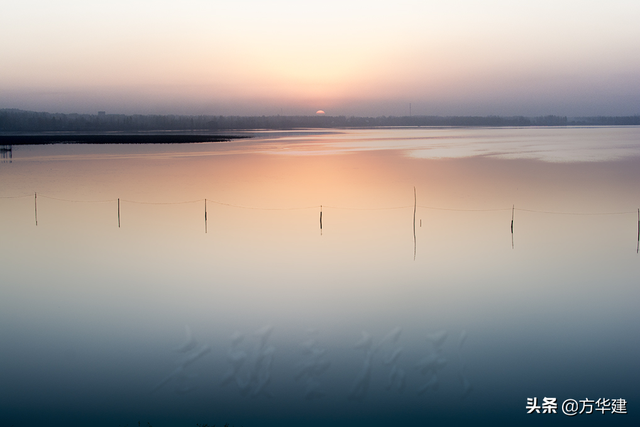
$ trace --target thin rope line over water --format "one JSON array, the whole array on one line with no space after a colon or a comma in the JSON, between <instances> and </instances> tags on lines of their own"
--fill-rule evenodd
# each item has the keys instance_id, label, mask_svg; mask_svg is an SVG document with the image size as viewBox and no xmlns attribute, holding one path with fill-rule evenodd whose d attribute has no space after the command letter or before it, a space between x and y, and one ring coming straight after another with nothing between
<instances>
[{"instance_id":1,"label":"thin rope line over water","mask_svg":"<svg viewBox=\"0 0 640 427\"><path fill-rule=\"evenodd\" d=\"M53 200L60 201L75 203L110 203L118 201L116 200L118 199L102 200L75 200L60 198L53 197L40 194L40 196L39 197Z\"/></svg>"},{"instance_id":2,"label":"thin rope line over water","mask_svg":"<svg viewBox=\"0 0 640 427\"><path fill-rule=\"evenodd\" d=\"M120 199L121 202L124 202L137 204L158 205L169 205L188 204L202 202L206 199L191 200L189 201L171 202L154 202L140 201L136 201L124 199Z\"/></svg>"},{"instance_id":3,"label":"thin rope line over water","mask_svg":"<svg viewBox=\"0 0 640 427\"><path fill-rule=\"evenodd\" d=\"M31 194L27 194L29 195L13 196L0 196L0 199L10 199L27 198L27 197L31 198Z\"/></svg>"},{"instance_id":4,"label":"thin rope line over water","mask_svg":"<svg viewBox=\"0 0 640 427\"><path fill-rule=\"evenodd\" d=\"M349 207L343 207L327 205L322 205L322 206L335 209L350 210L384 210L405 209L412 208L415 206L411 205L404 206L388 207L379 207L371 208L363 207L365 208Z\"/></svg>"},{"instance_id":5,"label":"thin rope line over water","mask_svg":"<svg viewBox=\"0 0 640 427\"><path fill-rule=\"evenodd\" d=\"M324 205L316 205L297 207L274 208L240 205L218 201L206 198L206 202L229 207L252 210L273 211L305 210L327 208L332 209L362 211L393 210L415 208L411 205L386 207L355 207ZM636 211L602 212L565 212L518 208L515 208L515 211L544 214L575 216L606 216L636 214ZM459 212L497 212L513 210L513 207L486 209L471 209L451 208L421 205L414 206L422 209ZM122 202L137 204L154 205L171 205L190 204L204 202L205 198L200 199L174 202L158 202L140 201L124 199L119 199ZM77 200L61 198L44 195L39 193L39 197L59 201L74 203L116 203L118 199L98 200ZM0 199L10 199L29 198L33 195L10 196L0 196Z\"/></svg>"},{"instance_id":6,"label":"thin rope line over water","mask_svg":"<svg viewBox=\"0 0 640 427\"><path fill-rule=\"evenodd\" d=\"M209 202L214 203L219 205L232 207L244 209L259 210L281 211L288 210L297 210L314 209L318 209L325 205L318 205L302 207L275 208L253 207L238 205L227 203L207 199Z\"/></svg>"},{"instance_id":7,"label":"thin rope line over water","mask_svg":"<svg viewBox=\"0 0 640 427\"><path fill-rule=\"evenodd\" d=\"M490 212L503 211L510 210L513 208L507 208L485 209L464 209L446 208L438 207L426 206L418 205L417 207L426 209L435 210L451 211L470 212Z\"/></svg>"},{"instance_id":8,"label":"thin rope line over water","mask_svg":"<svg viewBox=\"0 0 640 427\"><path fill-rule=\"evenodd\" d=\"M597 216L618 215L635 214L635 211L610 212L592 213L568 212L545 211L517 208L514 209L517 211L521 211L526 212L547 214L560 215L564 215L587 216Z\"/></svg>"}]
</instances>

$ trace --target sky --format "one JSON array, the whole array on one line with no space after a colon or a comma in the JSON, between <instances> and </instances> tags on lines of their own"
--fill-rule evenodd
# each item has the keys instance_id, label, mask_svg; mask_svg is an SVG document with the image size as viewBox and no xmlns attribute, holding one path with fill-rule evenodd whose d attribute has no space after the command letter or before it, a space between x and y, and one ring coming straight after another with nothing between
<instances>
[{"instance_id":1,"label":"sky","mask_svg":"<svg viewBox=\"0 0 640 427\"><path fill-rule=\"evenodd\" d=\"M89 1L3 0L0 18L0 107L64 113L185 114L244 115L312 115L321 108L327 115L384 116L425 115L557 115L576 116L640 114L640 4L637 0L437 1L330 0L310 2L293 1L131 0Z\"/></svg>"}]
</instances>

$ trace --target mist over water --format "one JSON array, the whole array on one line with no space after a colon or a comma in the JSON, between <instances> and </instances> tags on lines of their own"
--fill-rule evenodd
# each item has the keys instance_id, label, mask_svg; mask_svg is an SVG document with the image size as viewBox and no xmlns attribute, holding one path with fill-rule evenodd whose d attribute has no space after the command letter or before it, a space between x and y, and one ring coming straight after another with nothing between
<instances>
[{"instance_id":1,"label":"mist over water","mask_svg":"<svg viewBox=\"0 0 640 427\"><path fill-rule=\"evenodd\" d=\"M637 336L640 262L637 251L640 168L640 129L632 127L581 129L391 129L321 132L257 133L255 139L206 144L147 146L15 146L0 165L0 214L2 221L0 308L0 425L117 425L190 426L202 424L258 426L393 425L635 425L640 344ZM628 414L596 413L566 417L560 407L564 399L626 399ZM526 414L527 398L557 397L557 414ZM205 233L204 198L207 202L207 228Z\"/></svg>"}]
</instances>

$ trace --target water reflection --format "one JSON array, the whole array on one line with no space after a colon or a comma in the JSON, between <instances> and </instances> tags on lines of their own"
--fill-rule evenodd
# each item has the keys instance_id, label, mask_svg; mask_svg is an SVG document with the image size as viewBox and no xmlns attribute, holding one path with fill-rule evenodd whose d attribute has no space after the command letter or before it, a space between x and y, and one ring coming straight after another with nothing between
<instances>
[{"instance_id":1,"label":"water reflection","mask_svg":"<svg viewBox=\"0 0 640 427\"><path fill-rule=\"evenodd\" d=\"M414 132L382 130L264 139L259 143L173 147L94 147L22 147L14 150L13 163L0 166L0 213L2 217L0 323L3 416L17 426L32 413L41 425L54 407L67 415L82 405L99 426L125 424L136 414L148 414L153 425L192 425L195 419L240 425L410 425L475 423L521 425L531 421L521 417L527 397L552 393L561 397L613 395L630 401L639 399L632 377L640 352L637 336L638 256L632 253L633 239L640 243L640 165L637 158L609 161L558 163L490 156L432 159L413 157L398 144L420 145L424 139L411 139ZM366 150L341 150L339 155L275 155L280 145L308 153L367 143ZM512 250L517 203L519 251ZM511 130L517 141L531 140L533 135ZM66 425L84 425L62 414Z\"/></svg>"}]
</instances>

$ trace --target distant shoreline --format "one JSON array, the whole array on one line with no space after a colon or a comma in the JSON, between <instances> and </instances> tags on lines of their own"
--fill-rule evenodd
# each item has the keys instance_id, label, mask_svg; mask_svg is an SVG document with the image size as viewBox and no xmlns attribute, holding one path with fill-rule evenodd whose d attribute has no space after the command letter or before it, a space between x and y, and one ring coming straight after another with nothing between
<instances>
[{"instance_id":1,"label":"distant shoreline","mask_svg":"<svg viewBox=\"0 0 640 427\"><path fill-rule=\"evenodd\" d=\"M0 109L0 133L32 133L51 132L89 134L108 134L112 132L134 134L140 132L161 134L168 131L173 132L197 134L225 133L216 135L217 138L233 138L228 133L262 130L339 129L354 129L388 127L530 127L545 126L558 127L581 126L640 126L640 114L627 116L572 117L551 115L533 117L517 116L428 116L421 115L365 117L320 115L312 116L251 116L175 115L140 115L108 114L104 112L97 114L68 114L26 111L14 109Z\"/></svg>"},{"instance_id":2,"label":"distant shoreline","mask_svg":"<svg viewBox=\"0 0 640 427\"><path fill-rule=\"evenodd\" d=\"M249 138L249 136L241 135L204 135L198 134L194 135L184 134L76 134L71 133L67 134L0 135L0 145L38 145L61 144L181 144L190 143L223 142L229 141L234 139Z\"/></svg>"}]
</instances>

